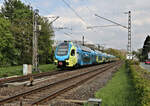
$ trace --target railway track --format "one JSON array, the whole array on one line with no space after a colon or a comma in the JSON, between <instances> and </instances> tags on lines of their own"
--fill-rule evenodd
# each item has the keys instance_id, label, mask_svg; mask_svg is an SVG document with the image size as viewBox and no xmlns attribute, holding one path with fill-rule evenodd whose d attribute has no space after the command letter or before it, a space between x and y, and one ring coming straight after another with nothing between
<instances>
[{"instance_id":1,"label":"railway track","mask_svg":"<svg viewBox=\"0 0 150 106\"><path fill-rule=\"evenodd\" d=\"M62 71L58 70L55 70L57 71L48 72L44 72L35 74L31 74L17 77L13 77L9 78L0 79L0 86L6 85L4 84L7 83L18 82L22 82L25 81L30 80L31 77L35 79L47 76L50 76L62 73L66 72L66 70L60 70Z\"/></svg>"},{"instance_id":2,"label":"railway track","mask_svg":"<svg viewBox=\"0 0 150 106\"><path fill-rule=\"evenodd\" d=\"M0 100L0 105L6 104L15 104L15 106L20 105L37 105L42 103L48 100L54 99L54 98L63 93L77 86L82 84L83 83L99 74L104 72L105 71L110 69L116 65L117 64L119 64L119 62L115 62L113 63L109 63L109 64L102 67L91 70L90 70L87 72L83 72L76 75L74 75L70 77L65 78L59 81L52 82L46 85L32 89L32 90L25 91L23 92L7 98L3 99Z\"/></svg>"},{"instance_id":3,"label":"railway track","mask_svg":"<svg viewBox=\"0 0 150 106\"><path fill-rule=\"evenodd\" d=\"M20 82L26 81L30 80L31 76L34 80L35 79L41 78L46 76L50 76L63 73L68 71L69 70L53 70L55 71L48 72L44 72L35 74L31 74L22 76L15 77L7 78L0 79L0 87L4 86L6 83ZM69 71L71 71L73 70L71 69ZM74 70L76 70L76 69L72 69ZM83 66L82 68L84 68Z\"/></svg>"}]
</instances>

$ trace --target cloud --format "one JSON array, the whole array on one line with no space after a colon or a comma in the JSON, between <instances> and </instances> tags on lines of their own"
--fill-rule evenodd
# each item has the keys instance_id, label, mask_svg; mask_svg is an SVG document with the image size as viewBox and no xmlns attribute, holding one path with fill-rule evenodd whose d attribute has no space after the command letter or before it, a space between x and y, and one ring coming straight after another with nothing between
<instances>
[{"instance_id":1,"label":"cloud","mask_svg":"<svg viewBox=\"0 0 150 106\"><path fill-rule=\"evenodd\" d=\"M150 15L149 10L150 12L150 6L149 8L150 1L148 0L142 0L144 1L136 0L115 0L117 1L111 0L108 1L104 0L99 1L97 0L81 0L83 1L78 0L74 0L72 1L68 1L70 5L71 5L84 21L84 23L77 15L76 17L75 13L66 6L62 4L56 7L51 13L52 14L56 16L60 16L60 18L56 21L53 24L54 27L68 27L73 29L72 31L65 29L67 30L57 31L55 32L56 36L56 39L60 40L69 39L74 39L76 38L81 39L84 34L85 38L85 39L95 43L104 44L106 44L108 48L109 47L124 49L126 49L127 44L128 40L128 32L127 30L123 28L118 26L112 27L100 27L94 28L90 30L85 28L88 26L96 26L111 25L113 24L109 22L94 16L95 13L119 23L127 26L128 22L128 17L127 13L125 16L124 12L131 10L132 20L132 44L134 49L136 49L141 48L146 37L149 32L150 22ZM64 32L69 33L71 33L70 36L66 37L67 35L64 34Z\"/></svg>"}]
</instances>

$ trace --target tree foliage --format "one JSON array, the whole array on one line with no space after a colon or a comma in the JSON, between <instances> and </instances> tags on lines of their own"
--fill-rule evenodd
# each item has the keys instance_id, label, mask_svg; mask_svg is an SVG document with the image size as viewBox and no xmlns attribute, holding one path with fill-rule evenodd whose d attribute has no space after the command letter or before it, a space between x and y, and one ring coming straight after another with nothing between
<instances>
[{"instance_id":1,"label":"tree foliage","mask_svg":"<svg viewBox=\"0 0 150 106\"><path fill-rule=\"evenodd\" d=\"M15 60L16 54L16 49L14 48L14 44L15 40L14 42L14 37L13 37L11 32L10 31L10 22L7 20L1 17L0 18L0 65L5 65L3 64L7 65L11 64L15 64L15 61L12 60Z\"/></svg>"},{"instance_id":2,"label":"tree foliage","mask_svg":"<svg viewBox=\"0 0 150 106\"><path fill-rule=\"evenodd\" d=\"M142 59L143 61L147 59L148 59L148 52L150 52L150 37L149 34L146 38L146 41L145 39L143 47L142 50L143 48L142 53Z\"/></svg>"},{"instance_id":3,"label":"tree foliage","mask_svg":"<svg viewBox=\"0 0 150 106\"><path fill-rule=\"evenodd\" d=\"M126 52L119 50L110 48L104 51L107 53L113 55L121 59L125 59L126 53Z\"/></svg>"},{"instance_id":4,"label":"tree foliage","mask_svg":"<svg viewBox=\"0 0 150 106\"><path fill-rule=\"evenodd\" d=\"M14 47L17 53L17 58L15 58L16 65L25 64L23 63L31 64L32 62L32 47L33 29L33 11L31 7L27 5L26 5L19 0L5 0L4 4L1 11L2 16L3 16L8 19L10 24L10 28L9 32L12 34L12 38L14 39L13 47ZM42 28L43 29L39 32L38 33L38 39L39 43L38 44L39 60L41 64L44 64L49 62L52 61L49 57L51 55L52 51L52 47L53 41L51 40L52 36L54 36L51 26L48 20L49 19L43 18L40 15L38 19L38 24L40 24Z\"/></svg>"},{"instance_id":5,"label":"tree foliage","mask_svg":"<svg viewBox=\"0 0 150 106\"><path fill-rule=\"evenodd\" d=\"M137 59L138 57L138 60L142 61L142 48L138 49L137 51L133 51L132 53Z\"/></svg>"},{"instance_id":6,"label":"tree foliage","mask_svg":"<svg viewBox=\"0 0 150 106\"><path fill-rule=\"evenodd\" d=\"M52 45L54 43L53 40L51 40L53 36L54 35L53 30L50 23L49 22L47 18L43 18L39 17L39 24L42 25L42 28L40 32L39 31L38 39L39 55L39 62L42 63L48 63L53 61L53 56L54 58L53 54L54 56Z\"/></svg>"}]
</instances>

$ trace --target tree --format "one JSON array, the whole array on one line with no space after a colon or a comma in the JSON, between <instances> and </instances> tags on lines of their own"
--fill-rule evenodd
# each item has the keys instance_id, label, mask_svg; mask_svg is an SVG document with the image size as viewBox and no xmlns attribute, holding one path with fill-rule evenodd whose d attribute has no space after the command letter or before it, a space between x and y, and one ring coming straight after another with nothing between
<instances>
[{"instance_id":1,"label":"tree","mask_svg":"<svg viewBox=\"0 0 150 106\"><path fill-rule=\"evenodd\" d=\"M17 57L17 52L15 48L14 47L14 37L13 37L11 32L10 31L10 22L7 20L1 17L0 18L0 65L9 65L16 64L15 58Z\"/></svg>"},{"instance_id":2,"label":"tree","mask_svg":"<svg viewBox=\"0 0 150 106\"><path fill-rule=\"evenodd\" d=\"M20 65L25 63L30 64L32 63L32 46L33 28L33 21L32 19L33 15L33 11L30 6L26 5L19 0L5 0L4 5L2 8L2 14L11 22L11 26L10 29L15 41L15 43L14 45L18 52L17 62L19 62L16 64ZM41 24L42 28L43 29L39 32L38 33L38 38L39 44L38 42L39 50L40 63L46 63L50 62L49 57L51 55L52 51L52 46L53 42L51 39L53 35L54 35L50 24L47 19L43 18L40 15L38 19L38 24Z\"/></svg>"},{"instance_id":3,"label":"tree","mask_svg":"<svg viewBox=\"0 0 150 106\"><path fill-rule=\"evenodd\" d=\"M1 10L3 15L8 18L12 23L13 20L15 15L15 11L17 10L26 8L27 6L26 7L23 3L22 4L20 0L4 0L4 5Z\"/></svg>"},{"instance_id":4,"label":"tree","mask_svg":"<svg viewBox=\"0 0 150 106\"><path fill-rule=\"evenodd\" d=\"M50 23L47 18L44 18L40 17L39 22L39 23L42 27L42 28L38 37L39 43L38 41L39 53L39 59L40 63L49 63L53 61L54 54L53 51L52 44L54 43L53 40L51 40L54 35L54 33Z\"/></svg>"},{"instance_id":5,"label":"tree","mask_svg":"<svg viewBox=\"0 0 150 106\"><path fill-rule=\"evenodd\" d=\"M149 34L146 38L146 41L145 39L144 44L142 50L142 61L146 60L148 57L148 52L150 52L150 38Z\"/></svg>"},{"instance_id":6,"label":"tree","mask_svg":"<svg viewBox=\"0 0 150 106\"><path fill-rule=\"evenodd\" d=\"M140 61L142 61L142 48L141 48L136 51L132 51L133 56L135 57Z\"/></svg>"},{"instance_id":7,"label":"tree","mask_svg":"<svg viewBox=\"0 0 150 106\"><path fill-rule=\"evenodd\" d=\"M27 9L23 9L15 10L15 14L12 24L12 29L11 27L14 36L15 38L15 47L20 51L20 55L18 59L20 61L19 64L28 63L26 64L31 64L32 62L32 35L33 37L32 29L33 31L32 22L32 14L33 14L31 10L28 9L30 8L25 8Z\"/></svg>"},{"instance_id":8,"label":"tree","mask_svg":"<svg viewBox=\"0 0 150 106\"><path fill-rule=\"evenodd\" d=\"M2 14L10 20L11 24L11 31L15 40L15 48L19 51L18 55L19 53L18 59L17 57L18 64L22 64L24 63L31 64L32 60L32 15L33 13L31 9L30 11L30 7L25 5L26 4L21 3L21 1L19 0L5 0L4 5L2 8Z\"/></svg>"},{"instance_id":9,"label":"tree","mask_svg":"<svg viewBox=\"0 0 150 106\"><path fill-rule=\"evenodd\" d=\"M110 48L104 51L107 53L113 55L121 59L125 59L126 53L126 52L119 50Z\"/></svg>"}]
</instances>

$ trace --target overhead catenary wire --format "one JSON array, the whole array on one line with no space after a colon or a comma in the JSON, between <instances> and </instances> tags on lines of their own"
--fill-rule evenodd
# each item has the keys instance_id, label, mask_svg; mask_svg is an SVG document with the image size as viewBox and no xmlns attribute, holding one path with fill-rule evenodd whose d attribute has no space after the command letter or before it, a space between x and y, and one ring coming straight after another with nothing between
<instances>
[{"instance_id":1,"label":"overhead catenary wire","mask_svg":"<svg viewBox=\"0 0 150 106\"><path fill-rule=\"evenodd\" d=\"M57 31L61 32L66 36L71 38L75 38L73 40L81 41L79 40L82 40L78 37L76 37L72 35L74 33L70 33L70 34L67 32L65 32L61 30L57 30ZM92 42L90 43L94 44L92 41L86 38L87 39L84 41L88 42ZM81 38L83 36L82 34Z\"/></svg>"},{"instance_id":2,"label":"overhead catenary wire","mask_svg":"<svg viewBox=\"0 0 150 106\"><path fill-rule=\"evenodd\" d=\"M61 30L59 30L57 31L62 32L65 36L76 39L76 40L80 40L79 39L71 35L73 33L70 33L70 34Z\"/></svg>"},{"instance_id":3,"label":"overhead catenary wire","mask_svg":"<svg viewBox=\"0 0 150 106\"><path fill-rule=\"evenodd\" d=\"M108 27L119 26L117 25L104 25L100 26L88 26L87 29L89 29L101 27Z\"/></svg>"},{"instance_id":4,"label":"overhead catenary wire","mask_svg":"<svg viewBox=\"0 0 150 106\"><path fill-rule=\"evenodd\" d=\"M40 9L42 11L47 14L50 14L50 12L45 9L44 9L40 7L36 4L34 3L33 5L32 1L33 0L29 0L28 3L28 4L32 6L33 7ZM28 2L25 0L26 4ZM30 2L29 3L29 1L30 1ZM32 4L32 5L31 5L31 4Z\"/></svg>"},{"instance_id":5,"label":"overhead catenary wire","mask_svg":"<svg viewBox=\"0 0 150 106\"><path fill-rule=\"evenodd\" d=\"M62 0L68 8L70 8L79 19L83 22L85 22L83 23L87 26L89 26L89 24L80 16L72 6L69 6L71 5L64 0ZM32 3L32 7L35 6L33 7L38 8L46 13L50 14L49 13L48 11L41 8L35 4L33 4L31 0L29 0L31 1L27 3L27 0L25 0L26 3L31 5ZM58 28L58 30L60 29L62 28ZM90 11L89 7L88 10ZM88 40L91 42L93 41ZM55 28L54 27L54 29L55 29ZM66 36L66 33L65 34Z\"/></svg>"},{"instance_id":6,"label":"overhead catenary wire","mask_svg":"<svg viewBox=\"0 0 150 106\"><path fill-rule=\"evenodd\" d=\"M33 2L32 5L31 4L32 1L30 0L30 2L26 0L23 0L28 4L33 7L34 6L36 8L38 8L47 14L48 14L50 13L46 10L41 8L35 4L33 6ZM51 24L59 18L61 17L57 16L54 16L56 17L52 16L54 17L44 17L43 15L43 18L56 18L49 23Z\"/></svg>"},{"instance_id":7,"label":"overhead catenary wire","mask_svg":"<svg viewBox=\"0 0 150 106\"><path fill-rule=\"evenodd\" d=\"M85 5L88 10L91 14L94 14L93 10L92 10L86 5ZM90 2L87 0L82 0L85 2Z\"/></svg>"},{"instance_id":8,"label":"overhead catenary wire","mask_svg":"<svg viewBox=\"0 0 150 106\"><path fill-rule=\"evenodd\" d=\"M84 24L88 25L86 21L74 10L76 9L74 9L69 5L71 4L69 4L64 0L62 0L67 7L71 9L78 18L83 22L84 22Z\"/></svg>"},{"instance_id":9,"label":"overhead catenary wire","mask_svg":"<svg viewBox=\"0 0 150 106\"><path fill-rule=\"evenodd\" d=\"M87 26L87 29L99 28L104 27L109 27L120 26L118 25L98 25L94 26ZM90 13L90 14L94 15L94 11L92 10L87 6L86 7ZM87 2L89 0L85 0ZM84 1L84 0L83 0L83 1Z\"/></svg>"},{"instance_id":10,"label":"overhead catenary wire","mask_svg":"<svg viewBox=\"0 0 150 106\"><path fill-rule=\"evenodd\" d=\"M100 18L110 22L117 25L127 29L129 28L125 26L111 20L103 17L97 14L94 15Z\"/></svg>"},{"instance_id":11,"label":"overhead catenary wire","mask_svg":"<svg viewBox=\"0 0 150 106\"><path fill-rule=\"evenodd\" d=\"M54 27L54 29L58 30L69 29L67 30L72 30L72 28L64 27Z\"/></svg>"}]
</instances>

